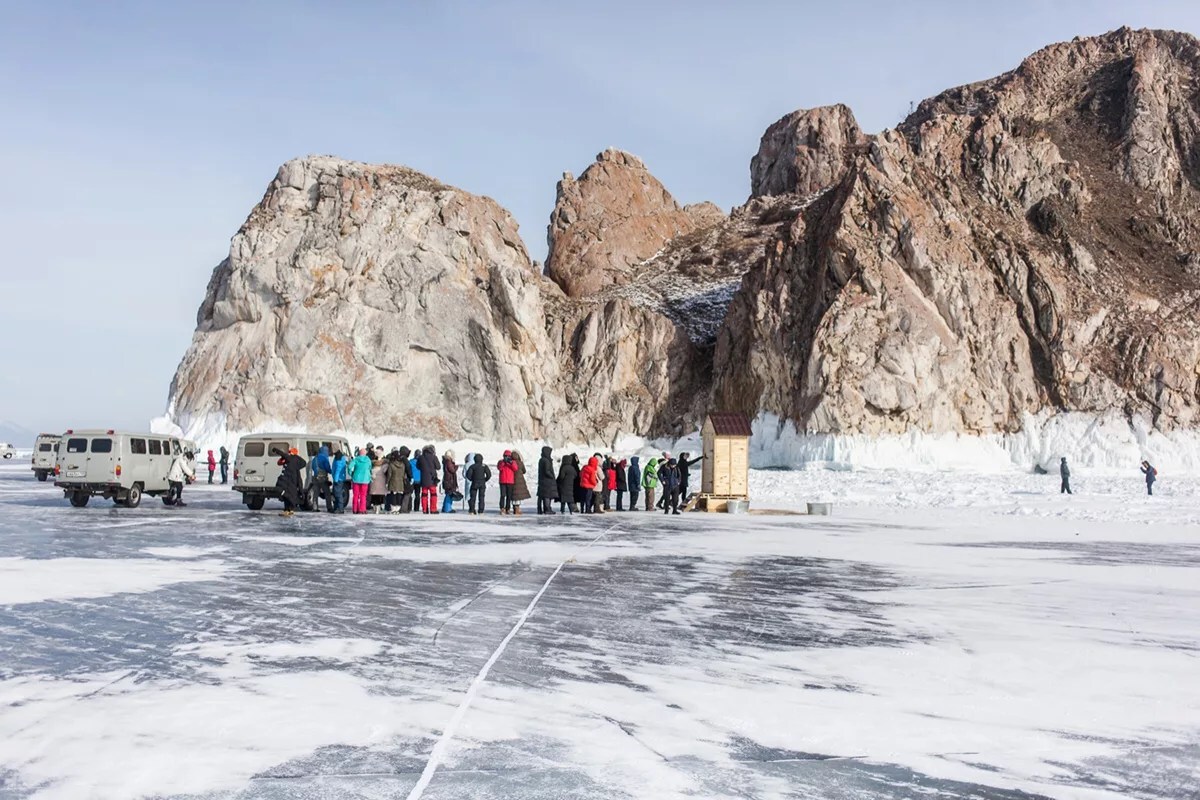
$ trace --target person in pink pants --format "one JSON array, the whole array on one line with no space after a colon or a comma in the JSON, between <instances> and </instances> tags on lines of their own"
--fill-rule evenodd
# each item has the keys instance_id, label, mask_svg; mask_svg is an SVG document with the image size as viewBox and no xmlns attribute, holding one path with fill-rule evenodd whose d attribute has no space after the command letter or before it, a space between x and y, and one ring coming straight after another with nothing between
<instances>
[{"instance_id":1,"label":"person in pink pants","mask_svg":"<svg viewBox=\"0 0 1200 800\"><path fill-rule=\"evenodd\" d=\"M369 490L372 474L372 460L364 454L360 447L349 467L352 485L352 514L367 513L368 505Z\"/></svg>"}]
</instances>

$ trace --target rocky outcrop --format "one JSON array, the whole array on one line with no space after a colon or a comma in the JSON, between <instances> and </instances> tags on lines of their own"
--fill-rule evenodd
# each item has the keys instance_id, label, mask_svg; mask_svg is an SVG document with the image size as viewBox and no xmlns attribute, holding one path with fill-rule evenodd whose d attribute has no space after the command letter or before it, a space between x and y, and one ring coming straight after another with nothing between
<instances>
[{"instance_id":1,"label":"rocky outcrop","mask_svg":"<svg viewBox=\"0 0 1200 800\"><path fill-rule=\"evenodd\" d=\"M1026 412L1060 409L1144 415L1163 428L1196 423L1200 334L1195 315L1200 283L1191 271L1200 162L1193 158L1197 114L1182 89L1200 76L1197 40L1182 34L1125 30L1047 48L1000 78L953 90L923 103L898 129L870 137L826 193L776 239L760 269L750 270L725 320L715 355L717 404L778 413L806 430L878 434L912 430L982 432L1015 430ZM815 189L830 170L798 171L797 195ZM823 163L799 145L774 161ZM824 163L844 163L837 146ZM781 187L767 176L762 187Z\"/></svg>"},{"instance_id":2,"label":"rocky outcrop","mask_svg":"<svg viewBox=\"0 0 1200 800\"><path fill-rule=\"evenodd\" d=\"M1196 425L1200 406L1200 114L1191 97L1200 80L1200 43L1185 34L1124 30L1045 48L1005 75L931 97L895 130L865 136L845 106L793 112L769 127L751 164L751 200L727 216L710 204L681 207L635 156L609 149L576 180L565 175L551 220L545 277L530 261L510 216L498 205L403 168L310 157L285 164L214 273L192 345L172 385L172 411L186 429L209 424L242 430L275 423L443 438L598 440L621 432L660 435L691 431L709 406L772 413L808 432L875 434L1014 431L1030 411L1071 410L1145 417L1161 429Z\"/></svg>"},{"instance_id":3,"label":"rocky outcrop","mask_svg":"<svg viewBox=\"0 0 1200 800\"><path fill-rule=\"evenodd\" d=\"M548 231L547 273L570 298L587 297L608 286L628 284L632 266L651 257L674 237L687 234L699 227L719 222L725 216L710 202L682 208L636 156L614 149L601 152L577 180L567 172L558 184L556 201Z\"/></svg>"},{"instance_id":4,"label":"rocky outcrop","mask_svg":"<svg viewBox=\"0 0 1200 800\"><path fill-rule=\"evenodd\" d=\"M755 197L769 195L793 194L808 195L829 187L841 180L856 154L862 151L866 140L850 109L840 105L795 111L772 124L763 135L758 151L751 161L751 194Z\"/></svg>"}]
</instances>

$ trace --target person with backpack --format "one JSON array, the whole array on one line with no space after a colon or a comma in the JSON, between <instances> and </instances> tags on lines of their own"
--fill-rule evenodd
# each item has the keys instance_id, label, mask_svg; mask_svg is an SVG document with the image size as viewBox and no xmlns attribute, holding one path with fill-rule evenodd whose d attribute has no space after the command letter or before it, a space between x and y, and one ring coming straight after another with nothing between
<instances>
[{"instance_id":1,"label":"person with backpack","mask_svg":"<svg viewBox=\"0 0 1200 800\"><path fill-rule=\"evenodd\" d=\"M541 450L541 457L538 463L538 480L537 487L538 509L538 515L553 514L552 502L559 497L558 483L552 457L552 448L544 445Z\"/></svg>"},{"instance_id":2,"label":"person with backpack","mask_svg":"<svg viewBox=\"0 0 1200 800\"><path fill-rule=\"evenodd\" d=\"M467 468L465 477L470 487L470 493L468 499L468 505L469 513L473 515L484 513L486 487L492 476L490 468L484 464L483 455L476 453L474 457L474 462Z\"/></svg>"},{"instance_id":3,"label":"person with backpack","mask_svg":"<svg viewBox=\"0 0 1200 800\"><path fill-rule=\"evenodd\" d=\"M1153 485L1157 478L1157 470L1148 461L1144 460L1141 463L1141 472L1144 473L1148 496L1153 496Z\"/></svg>"},{"instance_id":4,"label":"person with backpack","mask_svg":"<svg viewBox=\"0 0 1200 800\"><path fill-rule=\"evenodd\" d=\"M558 496L560 507L560 513L565 513L569 509L573 515L578 509L576 497L576 490L579 480L579 463L577 454L568 454L561 459L560 466L557 477Z\"/></svg>"},{"instance_id":5,"label":"person with backpack","mask_svg":"<svg viewBox=\"0 0 1200 800\"><path fill-rule=\"evenodd\" d=\"M369 489L372 478L372 461L365 453L363 449L359 448L348 469L352 486L352 514L366 514L368 510L368 499Z\"/></svg>"},{"instance_id":6,"label":"person with backpack","mask_svg":"<svg viewBox=\"0 0 1200 800\"><path fill-rule=\"evenodd\" d=\"M331 464L332 493L333 501L333 513L344 514L346 505L346 483L348 479L348 461L344 453L339 449L334 452Z\"/></svg>"},{"instance_id":7,"label":"person with backpack","mask_svg":"<svg viewBox=\"0 0 1200 800\"><path fill-rule=\"evenodd\" d=\"M664 514L680 515L679 507L682 481L680 470L675 459L671 457L666 464L659 468L659 479L663 489L664 505Z\"/></svg>"},{"instance_id":8,"label":"person with backpack","mask_svg":"<svg viewBox=\"0 0 1200 800\"><path fill-rule=\"evenodd\" d=\"M497 472L500 491L500 513L505 516L510 513L513 503L513 489L515 482L516 471L518 467L512 456L512 450L505 450L501 459L497 465Z\"/></svg>"},{"instance_id":9,"label":"person with backpack","mask_svg":"<svg viewBox=\"0 0 1200 800\"><path fill-rule=\"evenodd\" d=\"M319 502L322 497L326 500L326 511L333 511L332 497L329 486L332 470L332 463L330 459L328 447L322 445L310 466L312 474L311 483L313 490L312 505L314 510L319 510Z\"/></svg>"},{"instance_id":10,"label":"person with backpack","mask_svg":"<svg viewBox=\"0 0 1200 800\"><path fill-rule=\"evenodd\" d=\"M461 499L462 495L459 492L458 468L453 450L448 450L443 454L442 461L443 472L442 487L445 494L441 509L442 513L454 513L453 504L456 499Z\"/></svg>"},{"instance_id":11,"label":"person with backpack","mask_svg":"<svg viewBox=\"0 0 1200 800\"><path fill-rule=\"evenodd\" d=\"M589 459L588 463L580 472L579 478L584 497L583 502L584 513L597 513L597 507L595 503L595 492L602 479L600 471L600 460L596 455Z\"/></svg>"},{"instance_id":12,"label":"person with backpack","mask_svg":"<svg viewBox=\"0 0 1200 800\"><path fill-rule=\"evenodd\" d=\"M640 457L635 455L630 458L627 470L627 484L629 495L629 511L638 511L637 505L641 490L642 473L640 467Z\"/></svg>"},{"instance_id":13,"label":"person with backpack","mask_svg":"<svg viewBox=\"0 0 1200 800\"><path fill-rule=\"evenodd\" d=\"M405 501L405 507L407 511L415 512L419 509L421 488L421 477L420 461L421 451L419 446L415 446L412 451L412 456L409 461L411 484L411 490L409 496Z\"/></svg>"},{"instance_id":14,"label":"person with backpack","mask_svg":"<svg viewBox=\"0 0 1200 800\"><path fill-rule=\"evenodd\" d=\"M222 446L219 449L219 456L220 454L219 464L221 476L221 482L223 485L228 483L229 456L229 452L226 447Z\"/></svg>"},{"instance_id":15,"label":"person with backpack","mask_svg":"<svg viewBox=\"0 0 1200 800\"><path fill-rule=\"evenodd\" d=\"M651 457L642 473L642 487L645 493L645 498L644 507L646 511L652 511L655 507L655 497L658 484L658 458Z\"/></svg>"}]
</instances>

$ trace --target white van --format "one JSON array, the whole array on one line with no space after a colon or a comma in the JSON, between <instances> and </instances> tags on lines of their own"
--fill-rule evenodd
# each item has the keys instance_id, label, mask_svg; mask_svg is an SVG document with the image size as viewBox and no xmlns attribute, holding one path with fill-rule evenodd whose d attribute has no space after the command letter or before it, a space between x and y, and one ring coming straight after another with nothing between
<instances>
[{"instance_id":1,"label":"white van","mask_svg":"<svg viewBox=\"0 0 1200 800\"><path fill-rule=\"evenodd\" d=\"M17 449L11 443L0 443L0 457L6 460L9 460L13 458L17 455Z\"/></svg>"},{"instance_id":2,"label":"white van","mask_svg":"<svg viewBox=\"0 0 1200 800\"><path fill-rule=\"evenodd\" d=\"M282 470L277 461L294 448L311 464L322 446L327 447L331 458L336 449L350 457L350 447L347 439L324 434L264 433L244 436L239 440L235 453L233 490L241 493L245 505L251 510L261 510L267 498L279 499L282 495L275 485ZM305 483L301 506L306 510L316 510L316 488L312 484L311 466L305 470Z\"/></svg>"},{"instance_id":3,"label":"white van","mask_svg":"<svg viewBox=\"0 0 1200 800\"><path fill-rule=\"evenodd\" d=\"M41 433L36 439L33 452L31 468L38 480L44 482L53 474L56 461L60 436L56 434Z\"/></svg>"},{"instance_id":4,"label":"white van","mask_svg":"<svg viewBox=\"0 0 1200 800\"><path fill-rule=\"evenodd\" d=\"M61 437L55 467L55 485L64 490L64 496L76 507L86 506L91 496L98 495L129 508L138 507L143 495L162 496L166 504L168 488L167 475L175 455L189 450L194 453L194 443L174 437L147 433L118 432L111 430L68 430Z\"/></svg>"}]
</instances>

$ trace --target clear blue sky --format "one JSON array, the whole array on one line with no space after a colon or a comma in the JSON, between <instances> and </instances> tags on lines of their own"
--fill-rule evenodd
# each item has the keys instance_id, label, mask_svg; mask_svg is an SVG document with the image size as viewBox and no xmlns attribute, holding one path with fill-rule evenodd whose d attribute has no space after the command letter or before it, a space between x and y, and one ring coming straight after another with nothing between
<instances>
[{"instance_id":1,"label":"clear blue sky","mask_svg":"<svg viewBox=\"0 0 1200 800\"><path fill-rule=\"evenodd\" d=\"M143 426L164 409L169 381L189 341L208 276L281 162L301 154L326 153L364 161L404 163L468 190L493 197L515 214L534 258L545 255L545 228L562 171L581 172L601 149L614 145L639 155L682 203L710 199L727 208L743 202L748 191L748 162L766 125L795 108L845 102L869 132L895 125L914 102L949 87L999 74L1044 44L1130 25L1200 31L1200 4L1192 2L863 2L851 4L685 2L140 2L0 2L0 175L3 307L0 311L0 417L39 430L81 425Z\"/></svg>"}]
</instances>

